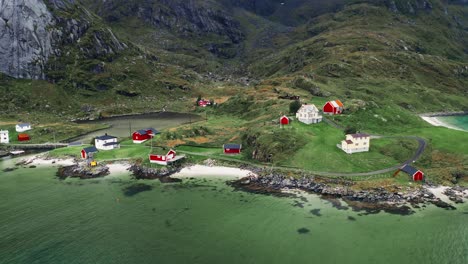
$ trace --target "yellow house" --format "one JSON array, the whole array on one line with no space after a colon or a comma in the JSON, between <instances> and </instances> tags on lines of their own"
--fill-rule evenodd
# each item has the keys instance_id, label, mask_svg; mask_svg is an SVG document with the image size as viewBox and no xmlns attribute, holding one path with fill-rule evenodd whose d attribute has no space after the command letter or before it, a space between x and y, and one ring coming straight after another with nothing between
<instances>
[{"instance_id":1,"label":"yellow house","mask_svg":"<svg viewBox=\"0 0 468 264\"><path fill-rule=\"evenodd\" d=\"M346 139L341 142L341 143L342 144L337 146L342 149L344 151L349 154L360 152L367 152L369 151L370 143L370 135L361 133L357 133L359 134L350 134L346 135Z\"/></svg>"}]
</instances>

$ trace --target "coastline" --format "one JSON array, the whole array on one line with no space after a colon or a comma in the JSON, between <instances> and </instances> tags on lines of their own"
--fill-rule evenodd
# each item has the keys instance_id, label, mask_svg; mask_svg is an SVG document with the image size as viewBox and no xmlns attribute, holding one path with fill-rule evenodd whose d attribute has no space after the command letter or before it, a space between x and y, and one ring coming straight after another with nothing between
<instances>
[{"instance_id":1,"label":"coastline","mask_svg":"<svg viewBox=\"0 0 468 264\"><path fill-rule=\"evenodd\" d=\"M334 200L338 199L357 210L366 210L372 212L383 210L390 213L409 214L414 212L410 205L414 208L430 204L449 210L456 210L455 204L464 203L468 200L468 188L456 186L440 186L424 185L419 188L407 188L392 186L394 190L390 191L381 187L362 190L352 189L355 182L338 178L329 178L311 175L304 175L300 178L288 177L279 172L241 165L237 167L220 166L212 164L192 164L176 168L164 168L155 171L151 169L132 164L125 160L108 163L102 162L101 166L107 171L106 175L101 174L97 177L126 173L133 173L134 179L157 179L164 183L179 182L185 179L192 179L197 177L211 179L225 179L228 184L237 190L260 194L284 196L291 196L295 192L303 192L318 195L327 200ZM16 166L56 166L60 169L66 167L83 167L81 161L73 158L50 158L45 154L38 154L20 159ZM91 178L88 169L82 171L84 176L75 175L71 177L79 177L83 179Z\"/></svg>"},{"instance_id":2,"label":"coastline","mask_svg":"<svg viewBox=\"0 0 468 264\"><path fill-rule=\"evenodd\" d=\"M453 113L447 112L441 112L439 113L432 113L420 114L419 116L425 121L433 126L444 127L455 130L461 131L468 132L468 131L441 120L440 117L455 116L468 115L468 112L451 112Z\"/></svg>"}]
</instances>

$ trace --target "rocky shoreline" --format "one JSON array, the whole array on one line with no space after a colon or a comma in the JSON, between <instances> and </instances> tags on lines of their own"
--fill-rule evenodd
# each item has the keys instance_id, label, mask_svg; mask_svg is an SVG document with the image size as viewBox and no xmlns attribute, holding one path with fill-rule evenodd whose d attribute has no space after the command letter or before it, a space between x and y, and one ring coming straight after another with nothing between
<instances>
[{"instance_id":1,"label":"rocky shoreline","mask_svg":"<svg viewBox=\"0 0 468 264\"><path fill-rule=\"evenodd\" d=\"M394 213L405 214L409 214L414 211L407 205L411 205L416 208L430 204L449 210L457 209L453 205L443 201L437 197L427 188L405 188L397 186L393 186L391 191L381 187L364 190L357 190L352 187L357 183L341 178L326 178L317 176L305 175L299 178L288 177L279 172L266 171L262 169L254 168L248 168L260 177L248 177L228 183L236 189L249 192L282 196L291 196L290 192L285 191L291 189L299 190L320 195L325 199L334 199L338 198L344 201L355 210L367 210L372 212L381 210ZM463 203L463 199L468 198L468 194L463 192L468 189L460 187L452 187L447 189L443 192L450 200L456 203ZM434 186L424 186L427 187L436 187Z\"/></svg>"},{"instance_id":2,"label":"rocky shoreline","mask_svg":"<svg viewBox=\"0 0 468 264\"><path fill-rule=\"evenodd\" d=\"M171 178L170 176L178 172L183 168L182 166L170 167L165 167L158 169L154 168L150 168L135 164L134 164L127 170L131 171L135 179L157 179L164 183L179 182L183 181L175 178Z\"/></svg>"},{"instance_id":3,"label":"rocky shoreline","mask_svg":"<svg viewBox=\"0 0 468 264\"><path fill-rule=\"evenodd\" d=\"M104 165L99 165L95 167L90 167L83 163L79 163L74 165L68 166L63 166L59 167L56 174L59 179L63 180L70 177L71 178L89 179L101 177L109 175L109 168Z\"/></svg>"}]
</instances>

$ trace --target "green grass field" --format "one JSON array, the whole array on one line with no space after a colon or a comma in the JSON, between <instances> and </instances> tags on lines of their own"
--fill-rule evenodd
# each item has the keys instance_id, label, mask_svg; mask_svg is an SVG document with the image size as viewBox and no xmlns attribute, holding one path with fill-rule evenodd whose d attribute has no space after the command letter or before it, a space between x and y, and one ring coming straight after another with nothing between
<instances>
[{"instance_id":1,"label":"green grass field","mask_svg":"<svg viewBox=\"0 0 468 264\"><path fill-rule=\"evenodd\" d=\"M345 137L343 132L323 122L318 124L306 125L299 122L294 122L291 129L295 129L307 138L307 143L301 148L289 159L279 162L280 165L290 166L314 171L327 172L363 172L381 169L399 164L402 160L397 160L397 157L382 154L381 150L393 144L397 144L397 140L385 139L371 139L370 152L347 154L337 147ZM402 147L399 151L405 151Z\"/></svg>"}]
</instances>

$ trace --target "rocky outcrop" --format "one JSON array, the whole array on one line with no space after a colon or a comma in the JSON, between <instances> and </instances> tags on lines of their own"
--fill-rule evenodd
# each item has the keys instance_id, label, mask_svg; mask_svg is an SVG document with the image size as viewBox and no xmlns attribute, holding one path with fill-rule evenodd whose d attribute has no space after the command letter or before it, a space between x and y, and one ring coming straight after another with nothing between
<instances>
[{"instance_id":1,"label":"rocky outcrop","mask_svg":"<svg viewBox=\"0 0 468 264\"><path fill-rule=\"evenodd\" d=\"M249 177L230 183L236 188L258 193L268 193L284 195L283 189L298 189L318 194L327 197L341 198L346 201L355 204L355 202L364 203L372 203L383 204L387 207L391 205L399 206L408 203L416 205L422 203L431 203L439 207L447 209L456 209L452 205L445 203L428 190L424 188L416 189L403 189L402 187L394 186L395 191L390 191L384 188L379 187L366 190L355 190L352 186L356 183L344 179L326 178L307 175L300 178L286 177L282 173L266 171L259 169L252 170L261 177ZM451 195L456 202L463 202L461 196ZM449 190L448 193L452 194Z\"/></svg>"},{"instance_id":2,"label":"rocky outcrop","mask_svg":"<svg viewBox=\"0 0 468 264\"><path fill-rule=\"evenodd\" d=\"M52 42L52 33L49 28L54 26L55 22L53 16L47 8L46 4L41 0L0 0L0 71L8 75L18 78L44 79L44 68L48 58L53 53Z\"/></svg>"},{"instance_id":3,"label":"rocky outcrop","mask_svg":"<svg viewBox=\"0 0 468 264\"><path fill-rule=\"evenodd\" d=\"M238 43L243 39L243 35L240 29L240 24L235 20L218 4L208 1L182 0L152 0L138 1L116 0L101 0L87 4L108 21L117 21L129 16L137 16L143 21L157 28L163 28L168 29L172 32L180 34L184 36L205 36L208 34L214 34L228 38L233 43Z\"/></svg>"},{"instance_id":4,"label":"rocky outcrop","mask_svg":"<svg viewBox=\"0 0 468 264\"><path fill-rule=\"evenodd\" d=\"M114 54L126 48L125 44L121 43L114 35L110 29L104 28L90 32L93 23L93 19L90 13L82 7L74 5L74 0L0 0L0 72L16 78L35 79L46 79L46 73L47 63L50 57L68 56L63 51L63 45L80 43L81 56L94 58L103 55ZM93 34L83 41L84 34Z\"/></svg>"},{"instance_id":5,"label":"rocky outcrop","mask_svg":"<svg viewBox=\"0 0 468 264\"><path fill-rule=\"evenodd\" d=\"M73 165L70 166L60 167L57 172L57 177L62 180L67 178L70 177L74 177L82 179L89 179L101 177L105 176L109 174L109 168L106 166L101 165L94 167L90 167L86 164L85 163L82 163Z\"/></svg>"},{"instance_id":6,"label":"rocky outcrop","mask_svg":"<svg viewBox=\"0 0 468 264\"><path fill-rule=\"evenodd\" d=\"M430 1L422 0L416 0L400 1L390 0L385 2L387 3L386 4L390 11L391 11L395 13L400 13L398 12L413 14L417 13L419 11L430 11L433 9L433 5Z\"/></svg>"},{"instance_id":7,"label":"rocky outcrop","mask_svg":"<svg viewBox=\"0 0 468 264\"><path fill-rule=\"evenodd\" d=\"M157 169L158 168L150 168L143 166L135 164L128 169L133 173L133 177L136 179L159 179L161 182L166 183L175 182L179 182L182 180L178 179L172 178L170 176L180 171L182 167L178 166L174 167L165 167Z\"/></svg>"}]
</instances>

